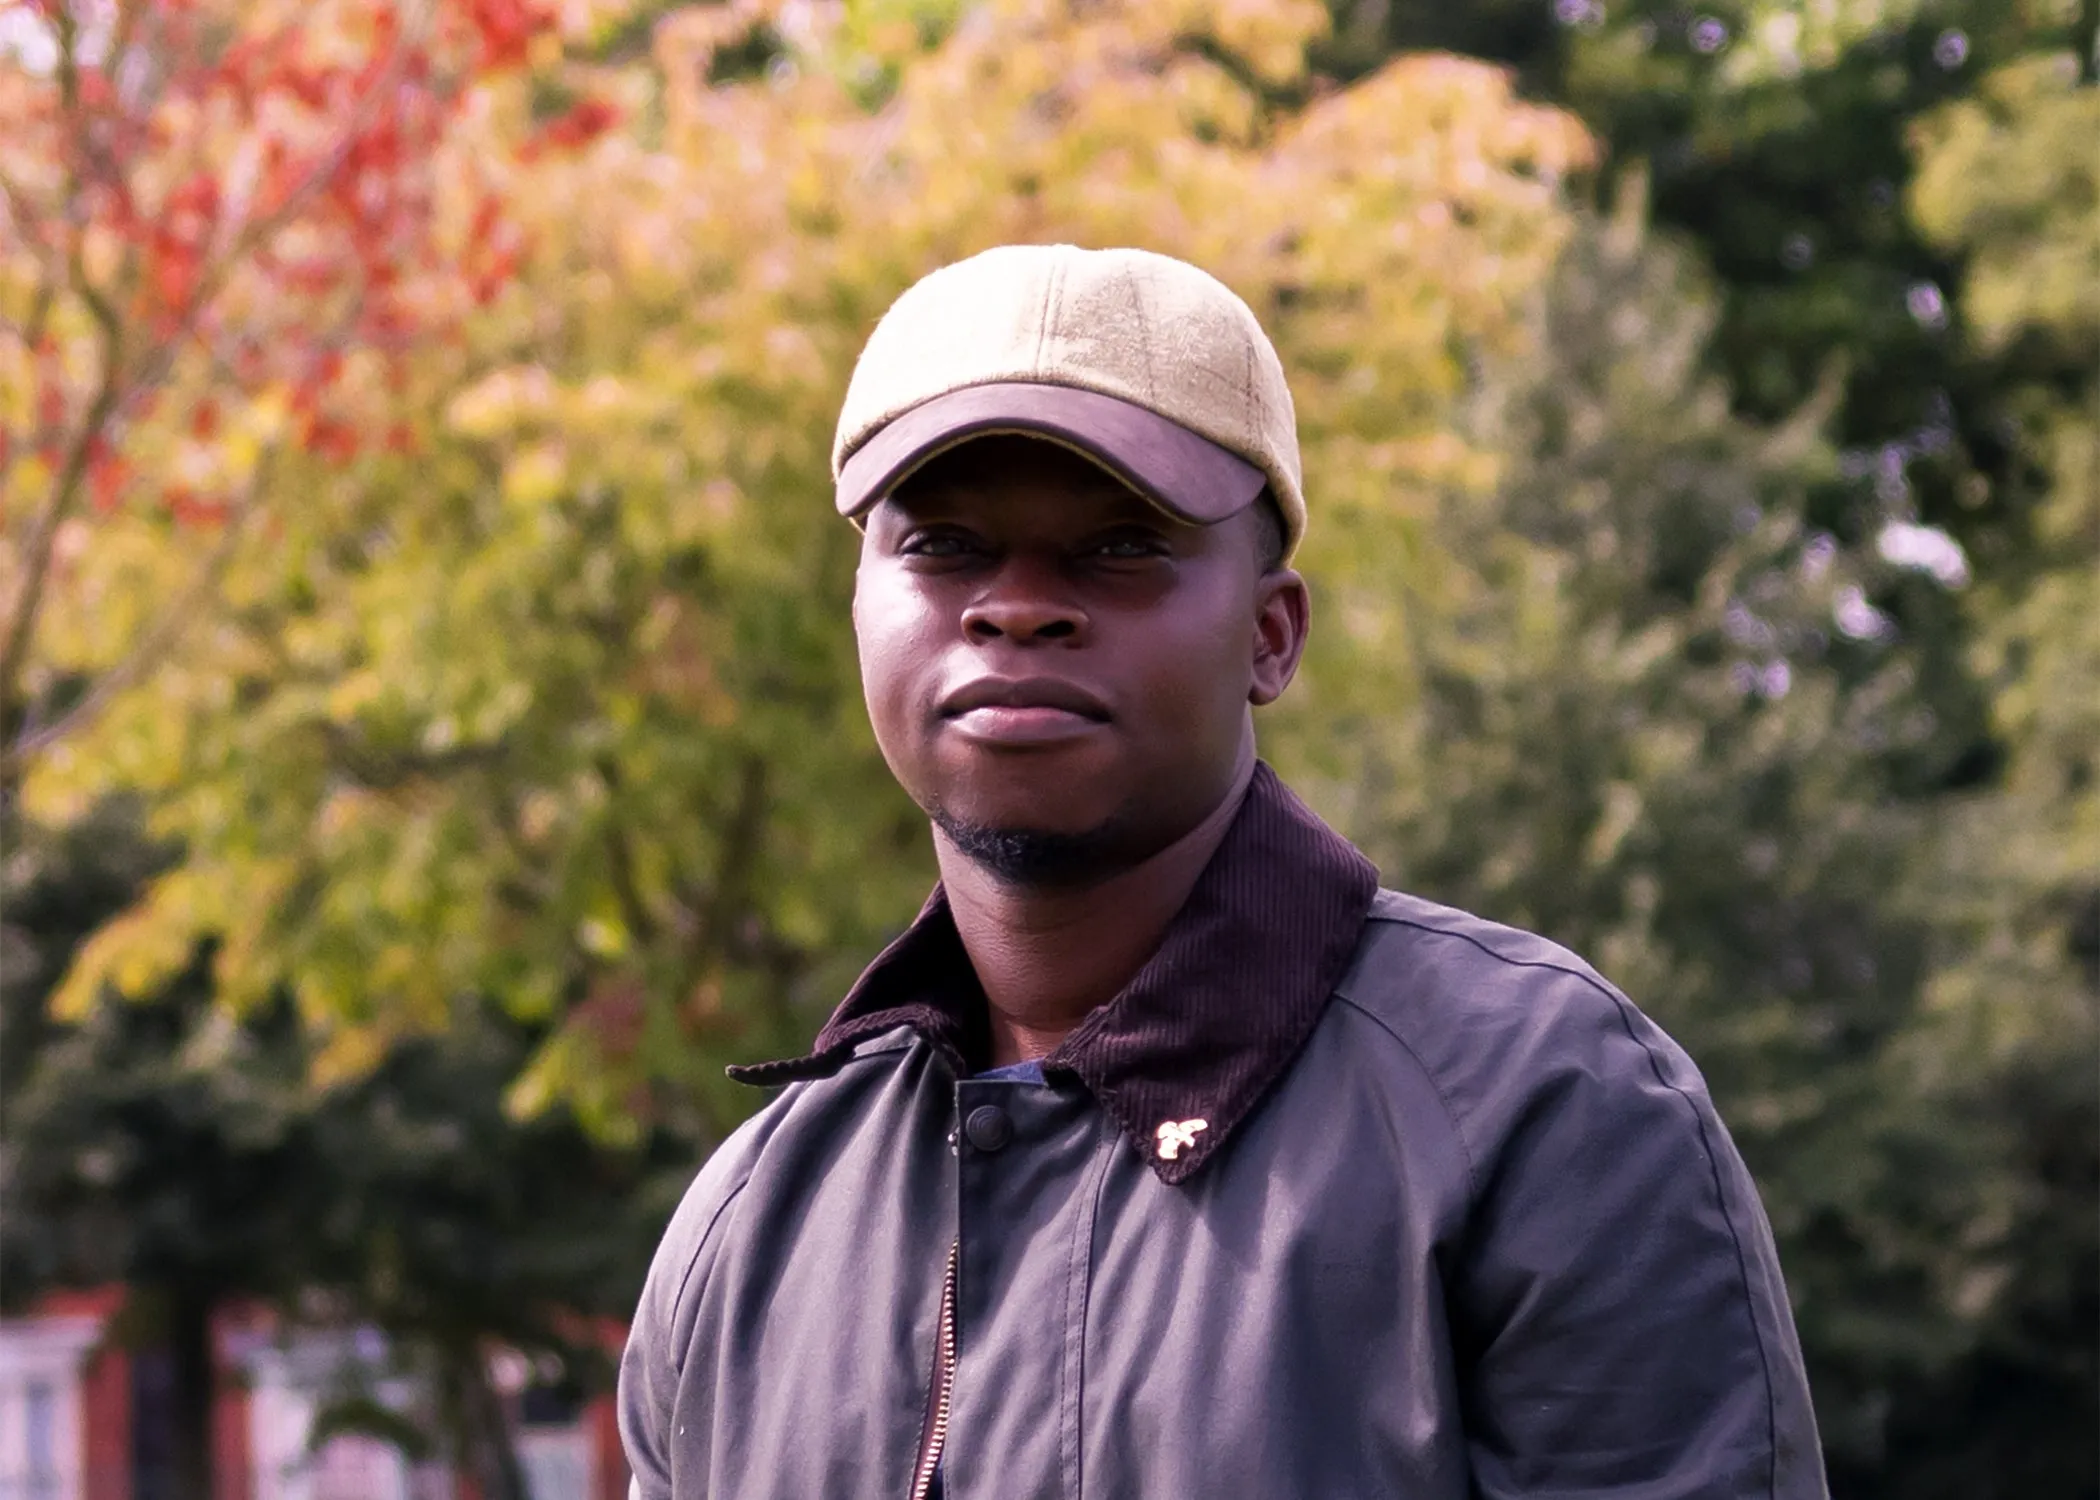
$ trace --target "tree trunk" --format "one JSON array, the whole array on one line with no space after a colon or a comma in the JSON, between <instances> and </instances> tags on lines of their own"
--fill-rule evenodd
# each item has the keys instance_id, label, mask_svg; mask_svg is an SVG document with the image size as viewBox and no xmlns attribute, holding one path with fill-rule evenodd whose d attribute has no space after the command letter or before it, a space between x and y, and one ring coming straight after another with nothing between
<instances>
[{"instance_id":1,"label":"tree trunk","mask_svg":"<svg viewBox=\"0 0 2100 1500\"><path fill-rule=\"evenodd\" d=\"M490 1381L486 1362L479 1349L471 1344L447 1349L442 1354L450 1420L459 1465L473 1483L481 1500L532 1500L527 1491L501 1398Z\"/></svg>"},{"instance_id":2,"label":"tree trunk","mask_svg":"<svg viewBox=\"0 0 2100 1500\"><path fill-rule=\"evenodd\" d=\"M211 1332L213 1299L178 1286L164 1291L165 1334L170 1366L166 1495L172 1500L214 1500L213 1418L215 1375Z\"/></svg>"}]
</instances>

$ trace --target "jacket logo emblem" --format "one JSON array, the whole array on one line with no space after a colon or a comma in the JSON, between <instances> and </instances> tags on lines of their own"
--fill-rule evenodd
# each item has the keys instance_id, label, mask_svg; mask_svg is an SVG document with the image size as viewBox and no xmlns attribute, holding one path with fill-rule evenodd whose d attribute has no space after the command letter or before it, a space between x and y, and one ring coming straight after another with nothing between
<instances>
[{"instance_id":1,"label":"jacket logo emblem","mask_svg":"<svg viewBox=\"0 0 2100 1500\"><path fill-rule=\"evenodd\" d=\"M1160 1124L1156 1130L1157 1152L1160 1159L1168 1161L1176 1160L1182 1150L1194 1147L1196 1134L1208 1128L1208 1120L1197 1118L1183 1121L1168 1121Z\"/></svg>"}]
</instances>

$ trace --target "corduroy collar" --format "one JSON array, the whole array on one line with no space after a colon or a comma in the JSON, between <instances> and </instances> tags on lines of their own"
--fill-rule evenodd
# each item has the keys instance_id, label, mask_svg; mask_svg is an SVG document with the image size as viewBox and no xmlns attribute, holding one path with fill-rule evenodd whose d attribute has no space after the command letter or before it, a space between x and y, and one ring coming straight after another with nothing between
<instances>
[{"instance_id":1,"label":"corduroy collar","mask_svg":"<svg viewBox=\"0 0 2100 1500\"><path fill-rule=\"evenodd\" d=\"M1153 954L1119 995L1083 1020L1044 1063L1046 1077L1074 1076L1091 1091L1164 1182L1182 1183L1212 1156L1299 1051L1347 967L1377 887L1377 871L1353 846L1327 827L1262 763L1216 853ZM871 964L801 1058L731 1068L731 1078L762 1086L831 1075L863 1040L901 1026L913 1027L964 1077L989 1054L987 1003L951 916L945 891L937 885L915 922Z\"/></svg>"}]
</instances>

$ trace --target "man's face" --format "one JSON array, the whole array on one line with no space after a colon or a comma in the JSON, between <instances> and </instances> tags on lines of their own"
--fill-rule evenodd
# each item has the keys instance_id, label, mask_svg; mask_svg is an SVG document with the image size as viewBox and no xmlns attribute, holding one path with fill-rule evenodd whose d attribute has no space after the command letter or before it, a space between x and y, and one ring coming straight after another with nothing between
<instances>
[{"instance_id":1,"label":"man's face","mask_svg":"<svg viewBox=\"0 0 2100 1500\"><path fill-rule=\"evenodd\" d=\"M869 514L854 607L864 687L876 737L898 781L961 851L1020 883L1078 881L1139 862L1194 828L1225 796L1253 743L1249 705L1274 699L1295 671L1306 619L1304 584L1289 571L1263 573L1259 521L1251 510L1209 527L1179 522L1079 456L1044 441L982 438L932 462Z\"/></svg>"}]
</instances>

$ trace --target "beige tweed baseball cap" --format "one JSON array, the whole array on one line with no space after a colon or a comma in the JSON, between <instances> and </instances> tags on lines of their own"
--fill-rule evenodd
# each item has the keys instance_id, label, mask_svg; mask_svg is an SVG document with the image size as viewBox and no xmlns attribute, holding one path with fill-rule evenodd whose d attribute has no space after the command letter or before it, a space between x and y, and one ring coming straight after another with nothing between
<instances>
[{"instance_id":1,"label":"beige tweed baseball cap","mask_svg":"<svg viewBox=\"0 0 2100 1500\"><path fill-rule=\"evenodd\" d=\"M1138 249L1087 250L1068 245L1017 245L991 249L933 272L905 291L879 321L855 366L841 411L832 457L838 511L856 521L920 466L966 441L991 434L1033 435L1076 449L1170 513L1200 525L1221 521L1270 491L1284 519L1287 557L1302 536L1306 516L1293 404L1277 354L1246 303L1215 278L1186 262Z\"/></svg>"}]
</instances>

